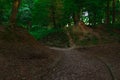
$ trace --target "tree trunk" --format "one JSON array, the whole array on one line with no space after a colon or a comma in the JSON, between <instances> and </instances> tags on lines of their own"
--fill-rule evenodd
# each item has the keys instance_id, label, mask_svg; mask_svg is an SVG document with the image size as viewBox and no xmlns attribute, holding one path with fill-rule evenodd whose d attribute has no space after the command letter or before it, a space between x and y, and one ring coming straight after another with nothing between
<instances>
[{"instance_id":1,"label":"tree trunk","mask_svg":"<svg viewBox=\"0 0 120 80\"><path fill-rule=\"evenodd\" d=\"M16 19L18 11L20 4L21 0L14 0L12 10L10 18L10 25L11 27L15 27L16 21Z\"/></svg>"},{"instance_id":2,"label":"tree trunk","mask_svg":"<svg viewBox=\"0 0 120 80\"><path fill-rule=\"evenodd\" d=\"M90 26L94 25L92 23L92 13L90 11L88 16L89 18L89 26Z\"/></svg>"},{"instance_id":3,"label":"tree trunk","mask_svg":"<svg viewBox=\"0 0 120 80\"><path fill-rule=\"evenodd\" d=\"M113 8L113 9L112 13L113 11L112 16L112 21L113 25L115 22L116 10L116 0L113 0L112 4Z\"/></svg>"},{"instance_id":4,"label":"tree trunk","mask_svg":"<svg viewBox=\"0 0 120 80\"><path fill-rule=\"evenodd\" d=\"M74 25L77 25L80 20L80 14L79 13L75 13L74 11L73 16Z\"/></svg>"},{"instance_id":5,"label":"tree trunk","mask_svg":"<svg viewBox=\"0 0 120 80\"><path fill-rule=\"evenodd\" d=\"M96 12L93 12L94 17L93 18L93 26L95 26L97 22L96 19L97 19L96 16L97 16Z\"/></svg>"},{"instance_id":6,"label":"tree trunk","mask_svg":"<svg viewBox=\"0 0 120 80\"><path fill-rule=\"evenodd\" d=\"M107 4L106 11L106 24L109 24L110 22L110 2L111 1L107 0Z\"/></svg>"},{"instance_id":7,"label":"tree trunk","mask_svg":"<svg viewBox=\"0 0 120 80\"><path fill-rule=\"evenodd\" d=\"M56 12L55 14L55 8L52 4L51 7L51 14L52 22L55 29L57 25L56 23L56 19L54 18L56 18L55 16Z\"/></svg>"}]
</instances>

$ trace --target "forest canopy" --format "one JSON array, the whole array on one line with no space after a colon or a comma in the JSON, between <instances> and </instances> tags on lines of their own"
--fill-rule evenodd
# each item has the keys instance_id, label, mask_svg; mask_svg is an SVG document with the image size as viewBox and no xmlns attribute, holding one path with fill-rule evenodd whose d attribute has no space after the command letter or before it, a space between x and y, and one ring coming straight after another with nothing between
<instances>
[{"instance_id":1,"label":"forest canopy","mask_svg":"<svg viewBox=\"0 0 120 80\"><path fill-rule=\"evenodd\" d=\"M72 24L72 23L77 24L78 21L82 21L86 23L84 24L90 25L94 25L106 23L107 24L115 23L119 23L120 21L120 0L105 0L107 1L101 0L91 0L93 1L87 0L18 0L20 3L19 10L17 16L17 23L21 25L29 26L34 25L45 26L62 27L69 23ZM0 20L1 24L3 24L7 22L9 22L10 14L11 16L11 11L13 7L13 1L16 1L14 0L0 0Z\"/></svg>"},{"instance_id":2,"label":"forest canopy","mask_svg":"<svg viewBox=\"0 0 120 80\"><path fill-rule=\"evenodd\" d=\"M95 35L90 28L95 28L100 25L105 25L101 27L107 28L108 25L109 27L108 29L110 29L110 25L113 29L114 28L120 29L120 0L0 0L0 25L3 25L15 28L14 27L18 26L22 27L26 29L38 40L40 40L45 41L44 38L48 38L46 40L51 39L49 38L53 39L50 43L53 41L60 40L54 43L57 44L57 43L62 44L64 44L59 42L63 41L67 46L69 44L68 41L69 40L73 39L74 42L78 42L83 44L85 40L90 41L89 36L91 37L88 33L87 35L85 34L89 32L93 35L92 38L93 42L97 43L99 36L96 32ZM76 40L82 40L81 35L85 37L82 42ZM86 35L88 38L86 40ZM97 39L96 37L97 35Z\"/></svg>"}]
</instances>

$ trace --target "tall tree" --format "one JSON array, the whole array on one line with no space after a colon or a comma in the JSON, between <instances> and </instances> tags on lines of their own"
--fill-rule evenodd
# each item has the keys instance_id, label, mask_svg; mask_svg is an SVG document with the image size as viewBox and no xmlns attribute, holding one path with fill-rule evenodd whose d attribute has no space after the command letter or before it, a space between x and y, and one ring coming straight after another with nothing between
<instances>
[{"instance_id":1,"label":"tall tree","mask_svg":"<svg viewBox=\"0 0 120 80\"><path fill-rule=\"evenodd\" d=\"M20 4L21 0L14 0L13 3L12 10L10 18L10 25L11 27L15 27L16 21L16 19L18 11Z\"/></svg>"},{"instance_id":2,"label":"tall tree","mask_svg":"<svg viewBox=\"0 0 120 80\"><path fill-rule=\"evenodd\" d=\"M73 13L73 17L74 25L77 25L80 20L80 13L76 12L78 13L74 12Z\"/></svg>"},{"instance_id":3,"label":"tall tree","mask_svg":"<svg viewBox=\"0 0 120 80\"><path fill-rule=\"evenodd\" d=\"M85 1L87 0L73 0L73 1L75 5L74 8L75 6L73 13L73 20L75 25L77 25L80 20L80 14L82 10L84 7Z\"/></svg>"},{"instance_id":4,"label":"tall tree","mask_svg":"<svg viewBox=\"0 0 120 80\"><path fill-rule=\"evenodd\" d=\"M106 24L109 24L110 22L110 0L107 0L106 13Z\"/></svg>"},{"instance_id":5,"label":"tall tree","mask_svg":"<svg viewBox=\"0 0 120 80\"><path fill-rule=\"evenodd\" d=\"M51 8L51 17L54 28L57 26L56 21L56 13L54 4L52 4L50 10Z\"/></svg>"},{"instance_id":6,"label":"tall tree","mask_svg":"<svg viewBox=\"0 0 120 80\"><path fill-rule=\"evenodd\" d=\"M112 8L113 6L112 15L112 23L114 24L115 23L116 11L116 0L112 0Z\"/></svg>"}]
</instances>

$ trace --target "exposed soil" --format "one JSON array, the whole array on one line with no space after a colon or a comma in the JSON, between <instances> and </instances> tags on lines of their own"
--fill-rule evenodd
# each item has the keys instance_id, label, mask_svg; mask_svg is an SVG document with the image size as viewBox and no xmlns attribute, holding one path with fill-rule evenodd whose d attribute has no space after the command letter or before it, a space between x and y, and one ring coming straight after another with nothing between
<instances>
[{"instance_id":1,"label":"exposed soil","mask_svg":"<svg viewBox=\"0 0 120 80\"><path fill-rule=\"evenodd\" d=\"M110 68L109 69L110 74L111 73L114 78L113 80L120 80L120 44L118 43L111 44L113 43L110 44L102 45L90 47L86 48L88 47L84 48L80 48L76 49L83 53L89 56L92 56L93 58L97 58L106 65L106 67Z\"/></svg>"},{"instance_id":2,"label":"exposed soil","mask_svg":"<svg viewBox=\"0 0 120 80\"><path fill-rule=\"evenodd\" d=\"M92 47L76 48L77 49L72 48L66 49L56 48L52 48L44 47L46 46L40 44L32 37L25 31L22 29L10 30L10 33L9 30L6 32L5 33L5 29L2 28L0 31L0 80L120 80L120 46L118 43L114 44L104 45Z\"/></svg>"},{"instance_id":3,"label":"exposed soil","mask_svg":"<svg viewBox=\"0 0 120 80\"><path fill-rule=\"evenodd\" d=\"M58 63L49 73L43 76L42 80L112 80L112 77L110 73L109 72L109 71L103 63L97 59L87 55L82 52L75 50L71 49L67 49L51 48L53 49L61 52L62 56L61 60Z\"/></svg>"},{"instance_id":4,"label":"exposed soil","mask_svg":"<svg viewBox=\"0 0 120 80\"><path fill-rule=\"evenodd\" d=\"M14 30L6 30L7 29L2 26L0 32L0 80L38 80L42 77L41 76L48 72L50 68L52 68L56 62L59 57L59 54L58 54L54 51L50 49L49 48L44 46L39 43L23 29L18 29L18 28ZM36 77L37 75L37 79Z\"/></svg>"}]
</instances>

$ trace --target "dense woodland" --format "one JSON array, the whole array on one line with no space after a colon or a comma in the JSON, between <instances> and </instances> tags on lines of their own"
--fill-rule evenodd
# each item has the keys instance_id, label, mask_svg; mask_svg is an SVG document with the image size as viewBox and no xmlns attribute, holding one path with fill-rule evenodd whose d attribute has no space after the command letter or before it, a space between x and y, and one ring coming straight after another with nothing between
<instances>
[{"instance_id":1,"label":"dense woodland","mask_svg":"<svg viewBox=\"0 0 120 80\"><path fill-rule=\"evenodd\" d=\"M15 22L21 25L32 27L36 25L41 26L46 26L61 27L65 26L67 24L77 24L79 20L85 22L85 24L90 25L104 24L115 24L120 22L120 15L119 17L120 9L120 1L118 0L108 0L104 1L100 0L91 0L93 1L85 0L30 0L32 1L26 0L1 0L0 3L0 22L4 24L10 22L8 23L12 23L11 18L14 20L13 22ZM16 18L16 20L13 19L14 18ZM14 14L14 17L13 16Z\"/></svg>"},{"instance_id":2,"label":"dense woodland","mask_svg":"<svg viewBox=\"0 0 120 80\"><path fill-rule=\"evenodd\" d=\"M0 80L120 80L120 0L0 0Z\"/></svg>"},{"instance_id":3,"label":"dense woodland","mask_svg":"<svg viewBox=\"0 0 120 80\"><path fill-rule=\"evenodd\" d=\"M120 0L91 0L93 1L87 0L0 0L0 24L3 25L11 27L15 27L20 26L27 29L37 40L41 40L44 43L48 43L50 46L51 42L53 45L56 44L64 44L68 46L71 46L68 44L77 43L84 43L84 40L82 40L82 42L78 40L78 36L74 35L78 32L75 32L74 28L76 28L80 34L84 34L85 30L89 32L87 33L91 32L91 31L84 29L86 27L87 28L96 28L101 25L101 27L108 28L114 28L119 29L120 27ZM93 42L95 42L98 37L94 37ZM51 40L50 38L56 38L59 40L57 41L54 39ZM81 27L81 29L80 31L78 28L75 27L80 27ZM81 26L85 26L82 28ZM47 42L51 41L50 42L50 43Z\"/></svg>"}]
</instances>

